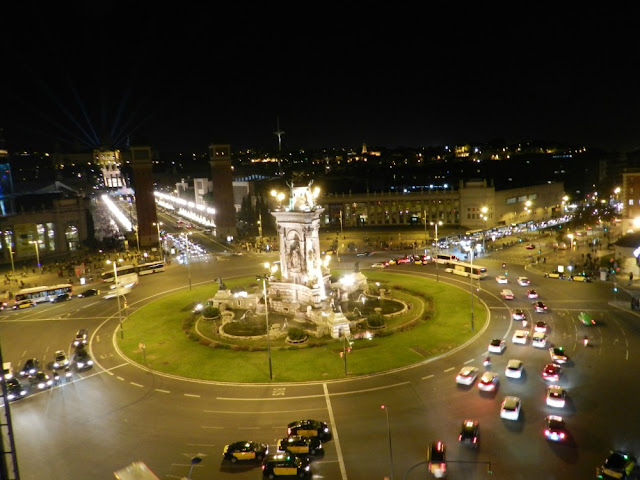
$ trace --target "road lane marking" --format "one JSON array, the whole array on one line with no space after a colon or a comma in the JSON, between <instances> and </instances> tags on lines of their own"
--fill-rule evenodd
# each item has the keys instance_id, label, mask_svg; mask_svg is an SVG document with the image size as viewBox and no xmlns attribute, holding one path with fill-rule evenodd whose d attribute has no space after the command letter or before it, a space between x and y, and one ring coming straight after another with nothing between
<instances>
[{"instance_id":1,"label":"road lane marking","mask_svg":"<svg viewBox=\"0 0 640 480\"><path fill-rule=\"evenodd\" d=\"M161 389L155 389L156 392L163 393L171 393L170 391Z\"/></svg>"},{"instance_id":2,"label":"road lane marking","mask_svg":"<svg viewBox=\"0 0 640 480\"><path fill-rule=\"evenodd\" d=\"M131 382L129 383L133 386L136 386L142 388L144 387L144 385L133 382Z\"/></svg>"},{"instance_id":3,"label":"road lane marking","mask_svg":"<svg viewBox=\"0 0 640 480\"><path fill-rule=\"evenodd\" d=\"M337 455L342 479L347 480L347 476L339 438L338 434L337 425L334 416L331 404L330 397L327 384L325 382L323 386L327 407L329 415L330 424L332 427L332 439L335 445Z\"/></svg>"},{"instance_id":4,"label":"road lane marking","mask_svg":"<svg viewBox=\"0 0 640 480\"><path fill-rule=\"evenodd\" d=\"M184 396L189 397L196 398L200 398L200 395L192 394L185 393Z\"/></svg>"},{"instance_id":5,"label":"road lane marking","mask_svg":"<svg viewBox=\"0 0 640 480\"><path fill-rule=\"evenodd\" d=\"M446 373L455 369L455 367L451 367L449 368L444 370L443 372Z\"/></svg>"},{"instance_id":6,"label":"road lane marking","mask_svg":"<svg viewBox=\"0 0 640 480\"><path fill-rule=\"evenodd\" d=\"M430 375L423 377L422 376L422 380L429 379L435 377L435 375L434 374L430 374Z\"/></svg>"}]
</instances>

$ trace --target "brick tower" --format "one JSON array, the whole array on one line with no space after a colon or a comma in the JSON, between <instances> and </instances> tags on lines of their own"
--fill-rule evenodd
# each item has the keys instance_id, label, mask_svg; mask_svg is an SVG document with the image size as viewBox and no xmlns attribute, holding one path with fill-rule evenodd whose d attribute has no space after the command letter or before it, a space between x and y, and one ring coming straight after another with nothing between
<instances>
[{"instance_id":1,"label":"brick tower","mask_svg":"<svg viewBox=\"0 0 640 480\"><path fill-rule=\"evenodd\" d=\"M216 234L220 237L232 237L236 235L236 213L234 204L232 171L231 162L230 145L221 145L211 144L209 148L211 170L213 203L215 214Z\"/></svg>"},{"instance_id":2,"label":"brick tower","mask_svg":"<svg viewBox=\"0 0 640 480\"><path fill-rule=\"evenodd\" d=\"M152 173L151 148L140 146L138 147L131 147L131 161L133 177L133 185L135 193L135 199L137 222L139 244L141 249L147 248L158 247L158 242L157 227L153 224L157 222L157 216L155 198L153 188L154 183Z\"/></svg>"}]
</instances>

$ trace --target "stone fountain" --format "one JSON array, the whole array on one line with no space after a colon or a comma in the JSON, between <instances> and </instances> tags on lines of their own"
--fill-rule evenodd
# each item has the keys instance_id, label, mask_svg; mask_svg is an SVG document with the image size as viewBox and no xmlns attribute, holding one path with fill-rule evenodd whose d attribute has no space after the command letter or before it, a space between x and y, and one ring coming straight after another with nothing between
<instances>
[{"instance_id":1,"label":"stone fountain","mask_svg":"<svg viewBox=\"0 0 640 480\"><path fill-rule=\"evenodd\" d=\"M335 284L331 283L329 266L321 257L319 238L320 218L325 209L316 203L317 191L312 192L312 181L308 185L296 186L291 182L288 205L279 205L272 213L276 220L280 255L280 275L270 277L267 287L268 310L290 315L294 318L309 320L316 325L319 337L327 333L334 338L351 335L349 321L343 313L340 305L347 299L349 294L359 289L366 291L366 279L363 274L356 271L348 276L348 281L341 281ZM212 300L214 305L224 308L249 308L259 314L264 313L265 307L261 302L263 294L254 294L241 297L232 295L230 291L220 289Z\"/></svg>"}]
</instances>

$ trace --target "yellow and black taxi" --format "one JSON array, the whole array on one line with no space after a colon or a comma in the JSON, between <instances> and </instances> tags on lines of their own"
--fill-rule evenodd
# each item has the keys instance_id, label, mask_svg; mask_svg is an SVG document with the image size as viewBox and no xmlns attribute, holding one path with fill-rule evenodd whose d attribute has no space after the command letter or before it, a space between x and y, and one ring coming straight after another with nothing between
<instances>
[{"instance_id":1,"label":"yellow and black taxi","mask_svg":"<svg viewBox=\"0 0 640 480\"><path fill-rule=\"evenodd\" d=\"M317 437L306 437L298 435L292 435L277 441L277 448L278 452L289 452L298 455L319 455L323 453L323 445L321 440Z\"/></svg>"},{"instance_id":2,"label":"yellow and black taxi","mask_svg":"<svg viewBox=\"0 0 640 480\"><path fill-rule=\"evenodd\" d=\"M232 462L230 463L235 463L239 461L261 461L268 455L269 451L268 445L252 441L239 441L226 445L223 450L223 459Z\"/></svg>"},{"instance_id":3,"label":"yellow and black taxi","mask_svg":"<svg viewBox=\"0 0 640 480\"><path fill-rule=\"evenodd\" d=\"M326 422L312 419L305 419L293 422L288 424L287 436L296 435L310 437L317 437L321 440L325 441L331 438L331 432L329 427Z\"/></svg>"},{"instance_id":4,"label":"yellow and black taxi","mask_svg":"<svg viewBox=\"0 0 640 480\"><path fill-rule=\"evenodd\" d=\"M312 475L309 458L297 456L289 452L276 454L268 455L263 461L262 466L263 476L270 479L283 476L296 476L300 478L309 477Z\"/></svg>"}]
</instances>

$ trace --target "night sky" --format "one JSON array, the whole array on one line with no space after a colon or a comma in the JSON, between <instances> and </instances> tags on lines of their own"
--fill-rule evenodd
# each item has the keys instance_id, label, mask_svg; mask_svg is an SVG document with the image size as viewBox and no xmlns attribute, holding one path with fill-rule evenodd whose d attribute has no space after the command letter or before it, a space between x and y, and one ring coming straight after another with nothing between
<instances>
[{"instance_id":1,"label":"night sky","mask_svg":"<svg viewBox=\"0 0 640 480\"><path fill-rule=\"evenodd\" d=\"M8 149L87 149L102 143L108 145L147 144L166 152L203 152L210 143L229 143L236 147L277 150L276 122L279 118L284 149L333 147L358 148L363 142L373 147L421 146L539 140L627 151L640 146L640 24L637 8L562 10L549 6L546 11L527 12L524 5L514 9L421 6L418 11L401 4L356 11L345 10L347 3L300 4L294 9L278 4L265 5L258 13L249 4L221 7L217 1L186 9L181 2L164 11L156 5L145 11L138 2L86 2L73 7L56 4L17 7L2 16L0 122Z\"/></svg>"}]
</instances>

